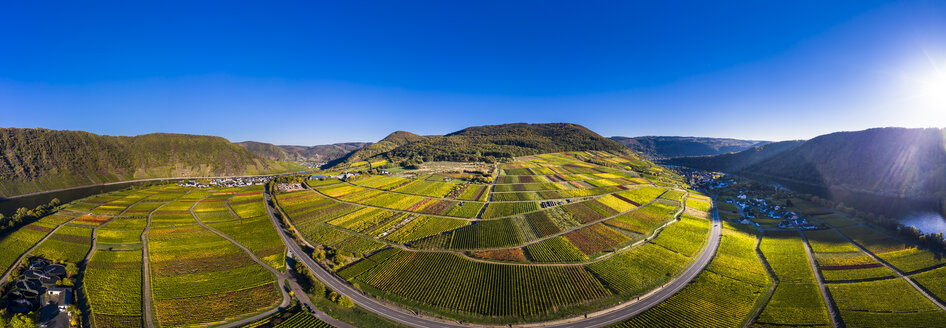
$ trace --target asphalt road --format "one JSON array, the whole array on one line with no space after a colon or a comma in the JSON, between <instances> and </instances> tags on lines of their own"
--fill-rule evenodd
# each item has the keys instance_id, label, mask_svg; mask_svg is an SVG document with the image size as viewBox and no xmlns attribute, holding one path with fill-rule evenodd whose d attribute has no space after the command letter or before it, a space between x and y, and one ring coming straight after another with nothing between
<instances>
[{"instance_id":1,"label":"asphalt road","mask_svg":"<svg viewBox=\"0 0 946 328\"><path fill-rule=\"evenodd\" d=\"M681 290L709 264L715 254L720 241L721 227L718 212L714 210L712 227L710 237L705 249L691 266L681 275L657 291L642 297L639 301L619 306L590 317L535 324L544 327L600 327L615 323L645 311L674 295ZM380 316L405 325L424 328L445 327L469 327L472 325L455 322L436 320L418 316L407 310L396 309L358 291L323 268L303 252L300 246L291 239L281 227L281 222L274 216L272 208L269 204L271 199L267 187L264 197L268 214L291 252L295 254L295 258L308 267L310 271L330 289L348 297L357 305Z\"/></svg>"}]
</instances>

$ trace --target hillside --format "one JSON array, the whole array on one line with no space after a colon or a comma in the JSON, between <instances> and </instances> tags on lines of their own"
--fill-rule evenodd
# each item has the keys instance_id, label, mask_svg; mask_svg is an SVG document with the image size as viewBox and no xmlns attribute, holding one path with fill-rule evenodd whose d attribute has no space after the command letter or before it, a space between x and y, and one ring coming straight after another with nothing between
<instances>
[{"instance_id":1,"label":"hillside","mask_svg":"<svg viewBox=\"0 0 946 328\"><path fill-rule=\"evenodd\" d=\"M431 161L494 161L518 156L567 151L596 150L620 152L627 152L626 148L614 141L603 137L580 125L567 123L531 124L518 123L510 124L472 127L441 136L423 136L401 131L395 132L376 144L364 148L339 161L340 164L348 164L369 159L387 160L394 163L426 162Z\"/></svg>"},{"instance_id":2,"label":"hillside","mask_svg":"<svg viewBox=\"0 0 946 328\"><path fill-rule=\"evenodd\" d=\"M853 132L840 132L819 136L769 159L747 167L744 171L818 184L897 195L946 198L946 129L877 128Z\"/></svg>"},{"instance_id":3,"label":"hillside","mask_svg":"<svg viewBox=\"0 0 946 328\"><path fill-rule=\"evenodd\" d=\"M42 129L1 128L0 133L0 149L3 153L0 163L0 195L8 196L53 189L84 185L136 179L185 176L238 175L280 172L298 168L294 165L265 160L220 137L159 133L128 137L103 136L81 131L62 131Z\"/></svg>"},{"instance_id":4,"label":"hillside","mask_svg":"<svg viewBox=\"0 0 946 328\"><path fill-rule=\"evenodd\" d=\"M752 147L744 151L711 156L695 156L671 158L664 162L707 170L727 172L738 172L748 167L778 155L788 150L800 145L805 141L795 140L770 143L759 146Z\"/></svg>"},{"instance_id":5,"label":"hillside","mask_svg":"<svg viewBox=\"0 0 946 328\"><path fill-rule=\"evenodd\" d=\"M769 143L768 141L745 140L722 138L690 137L660 136L626 137L617 136L609 138L651 159L670 158L676 157L716 155L734 152L738 152Z\"/></svg>"},{"instance_id":6,"label":"hillside","mask_svg":"<svg viewBox=\"0 0 946 328\"><path fill-rule=\"evenodd\" d=\"M307 146L281 145L250 141L236 143L253 153L265 159L281 161L297 161L328 162L343 157L351 152L362 148L371 144L362 142L341 143L325 145Z\"/></svg>"},{"instance_id":7,"label":"hillside","mask_svg":"<svg viewBox=\"0 0 946 328\"><path fill-rule=\"evenodd\" d=\"M427 137L420 136L406 131L395 131L376 143L371 144L362 148L349 153L347 155L329 163L329 167L341 163L348 164L366 160L373 157L383 154L403 145L423 140Z\"/></svg>"},{"instance_id":8,"label":"hillside","mask_svg":"<svg viewBox=\"0 0 946 328\"><path fill-rule=\"evenodd\" d=\"M665 162L704 169L780 178L820 186L827 186L892 195L941 198L946 196L946 129L877 128L853 132L839 132L820 136L804 142L792 141L774 143L737 153L712 156L673 158Z\"/></svg>"}]
</instances>

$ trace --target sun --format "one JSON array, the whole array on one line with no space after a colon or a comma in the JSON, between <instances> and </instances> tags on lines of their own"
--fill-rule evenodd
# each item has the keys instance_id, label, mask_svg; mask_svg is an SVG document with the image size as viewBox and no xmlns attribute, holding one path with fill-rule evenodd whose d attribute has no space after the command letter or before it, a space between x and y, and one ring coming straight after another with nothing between
<instances>
[{"instance_id":1,"label":"sun","mask_svg":"<svg viewBox=\"0 0 946 328\"><path fill-rule=\"evenodd\" d=\"M902 74L902 88L903 102L895 114L908 125L920 127L946 127L946 57L942 60L934 60L928 53L926 60L917 62L913 67Z\"/></svg>"},{"instance_id":2,"label":"sun","mask_svg":"<svg viewBox=\"0 0 946 328\"><path fill-rule=\"evenodd\" d=\"M917 84L917 98L921 105L928 109L946 111L946 72L935 68L928 77L918 79Z\"/></svg>"}]
</instances>

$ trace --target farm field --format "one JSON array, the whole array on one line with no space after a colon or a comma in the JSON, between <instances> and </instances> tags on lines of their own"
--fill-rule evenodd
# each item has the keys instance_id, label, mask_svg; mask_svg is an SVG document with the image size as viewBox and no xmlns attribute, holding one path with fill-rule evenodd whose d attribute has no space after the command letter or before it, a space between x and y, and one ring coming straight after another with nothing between
<instances>
[{"instance_id":1,"label":"farm field","mask_svg":"<svg viewBox=\"0 0 946 328\"><path fill-rule=\"evenodd\" d=\"M670 282L692 265L704 249L712 224L713 198L689 189L670 168L651 167L642 159L589 151L534 155L496 164L495 176L439 173L393 169L391 174L377 170L341 180L330 178L307 180L299 188L273 185L287 181L301 182L305 175L278 177L267 192L262 186L231 188L194 188L164 185L98 195L65 205L65 209L0 238L0 245L12 254L0 254L0 261L10 262L48 235L31 254L78 264L92 251L89 261L81 267L90 320L95 327L143 327L143 306L148 306L158 327L200 327L221 325L272 309L281 301L281 287L271 270L286 272L287 249L266 211L263 193L271 193L278 218L303 248L307 256L360 291L410 310L465 323L511 324L570 318L632 301ZM825 280L845 327L934 326L946 320L945 313L889 270L843 237L848 237L903 272L939 300L946 296L946 262L931 252L904 244L841 216L821 213L812 219L838 229L778 230L775 218L761 229L723 222L721 242L709 265L679 292L651 308L617 323L615 327L827 327L832 324L801 236L808 237L816 267ZM272 325L282 327L323 327L328 325L301 311ZM146 281L150 284L151 303L141 295ZM144 245L140 237L150 221ZM90 249L95 227L96 249ZM232 239L246 251L214 232ZM336 290L324 290L326 299Z\"/></svg>"},{"instance_id":2,"label":"farm field","mask_svg":"<svg viewBox=\"0 0 946 328\"><path fill-rule=\"evenodd\" d=\"M153 299L156 321L163 326L173 326L224 321L228 318L265 309L278 303L278 294L274 275L251 260L243 251L224 239L197 224L163 228L152 228L148 234Z\"/></svg>"},{"instance_id":3,"label":"farm field","mask_svg":"<svg viewBox=\"0 0 946 328\"><path fill-rule=\"evenodd\" d=\"M592 275L582 267L543 267L490 264L470 261L449 253L422 253L390 249L365 259L377 265L367 269L357 266L344 269L338 273L342 277L409 301L450 310L486 316L509 317L521 318L546 314L556 308L594 300L609 296L610 292ZM438 289L440 293L431 293Z\"/></svg>"},{"instance_id":4,"label":"farm field","mask_svg":"<svg viewBox=\"0 0 946 328\"><path fill-rule=\"evenodd\" d=\"M97 327L143 327L142 314L142 255L141 251L119 251L97 250L88 263L85 270L85 289L88 295L93 321Z\"/></svg>"},{"instance_id":5,"label":"farm field","mask_svg":"<svg viewBox=\"0 0 946 328\"><path fill-rule=\"evenodd\" d=\"M91 248L92 228L76 225L70 223L64 225L51 235L35 249L29 254L32 256L39 256L56 261L72 263L77 263L85 258Z\"/></svg>"},{"instance_id":6,"label":"farm field","mask_svg":"<svg viewBox=\"0 0 946 328\"><path fill-rule=\"evenodd\" d=\"M818 286L816 278L810 266L804 243L799 233L794 231L780 231L765 234L759 247L774 272L779 280L774 293L755 322L757 325L792 326L816 326L827 327L831 325L826 304Z\"/></svg>"},{"instance_id":7,"label":"farm field","mask_svg":"<svg viewBox=\"0 0 946 328\"><path fill-rule=\"evenodd\" d=\"M305 242L330 253L344 254L347 264L336 266L325 260L321 261L337 274L367 292L410 307L452 317L494 322L507 320L528 321L557 317L588 305L612 303L651 290L681 272L702 249L710 226L708 210L711 199L694 195L692 215L674 216L682 212L688 193L679 187L657 187L633 172L631 162L598 152L532 155L501 165L493 186L468 184L439 175L404 176L390 175L362 175L346 181L308 180L313 189L275 193L276 204ZM598 166L580 159L590 157L615 163L615 167ZM662 227L660 234L650 242L642 241ZM624 224L616 224L608 219L620 218Z\"/></svg>"},{"instance_id":8,"label":"farm field","mask_svg":"<svg viewBox=\"0 0 946 328\"><path fill-rule=\"evenodd\" d=\"M876 326L893 327L922 327L937 326L946 320L946 313L923 296L902 279L887 279L875 281L837 284L830 284L829 288L840 311L841 317L847 326L856 327Z\"/></svg>"},{"instance_id":9,"label":"farm field","mask_svg":"<svg viewBox=\"0 0 946 328\"><path fill-rule=\"evenodd\" d=\"M757 300L771 282L760 259L755 252L756 240L757 236L736 230L726 222L718 252L707 268L683 290L660 304L634 317L614 325L613 327L736 327L747 318Z\"/></svg>"}]
</instances>

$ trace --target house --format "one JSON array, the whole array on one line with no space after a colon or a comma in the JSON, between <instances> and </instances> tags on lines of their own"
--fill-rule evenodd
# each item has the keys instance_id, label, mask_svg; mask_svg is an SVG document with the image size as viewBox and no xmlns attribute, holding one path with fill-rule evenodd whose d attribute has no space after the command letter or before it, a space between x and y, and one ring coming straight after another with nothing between
<instances>
[{"instance_id":1,"label":"house","mask_svg":"<svg viewBox=\"0 0 946 328\"><path fill-rule=\"evenodd\" d=\"M52 287L47 289L46 293L44 294L45 302L43 303L50 304L56 304L60 311L66 311L68 306L72 304L72 288L64 287Z\"/></svg>"}]
</instances>

